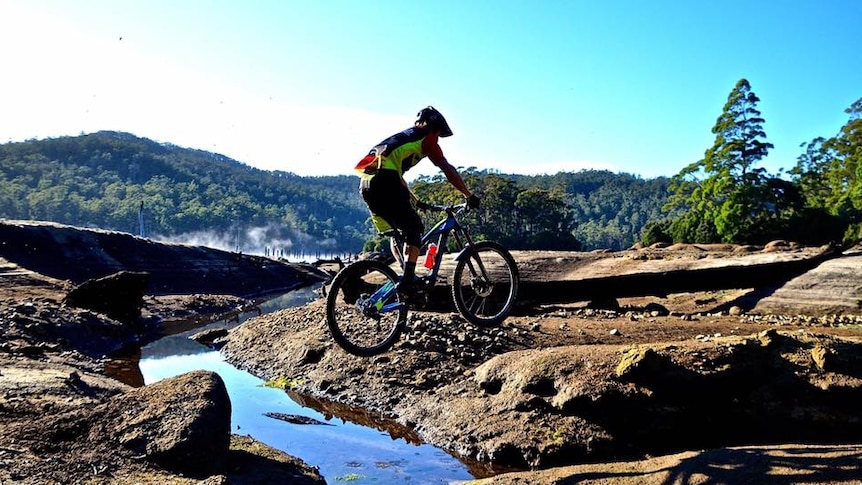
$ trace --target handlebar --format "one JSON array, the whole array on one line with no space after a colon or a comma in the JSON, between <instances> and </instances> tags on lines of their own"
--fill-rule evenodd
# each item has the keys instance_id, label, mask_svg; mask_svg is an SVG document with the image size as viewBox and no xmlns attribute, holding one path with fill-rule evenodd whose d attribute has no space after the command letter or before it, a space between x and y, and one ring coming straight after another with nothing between
<instances>
[{"instance_id":1,"label":"handlebar","mask_svg":"<svg viewBox=\"0 0 862 485\"><path fill-rule=\"evenodd\" d=\"M419 203L421 204L417 204L417 208L421 210L429 211L442 212L460 212L466 210L467 204L465 203L446 205Z\"/></svg>"}]
</instances>

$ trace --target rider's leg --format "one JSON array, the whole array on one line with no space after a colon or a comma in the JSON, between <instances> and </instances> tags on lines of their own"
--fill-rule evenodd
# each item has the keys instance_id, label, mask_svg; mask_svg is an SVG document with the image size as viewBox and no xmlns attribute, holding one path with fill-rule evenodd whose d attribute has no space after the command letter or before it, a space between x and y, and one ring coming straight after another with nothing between
<instances>
[{"instance_id":1,"label":"rider's leg","mask_svg":"<svg viewBox=\"0 0 862 485\"><path fill-rule=\"evenodd\" d=\"M404 258L402 248L398 247L398 243L394 237L390 237L390 250L393 256L397 261L399 266L404 267Z\"/></svg>"},{"instance_id":2,"label":"rider's leg","mask_svg":"<svg viewBox=\"0 0 862 485\"><path fill-rule=\"evenodd\" d=\"M397 286L397 290L400 295L408 301L412 300L415 296L416 292L416 287L414 282L415 274L415 270L419 254L419 247L407 244L405 244L405 262L403 266L403 274L401 279Z\"/></svg>"},{"instance_id":3,"label":"rider's leg","mask_svg":"<svg viewBox=\"0 0 862 485\"><path fill-rule=\"evenodd\" d=\"M419 255L419 247L410 245L405 245L406 261L404 264L404 272L402 280L408 284L412 284Z\"/></svg>"},{"instance_id":4,"label":"rider's leg","mask_svg":"<svg viewBox=\"0 0 862 485\"><path fill-rule=\"evenodd\" d=\"M361 194L372 214L372 221L379 232L384 233L394 228L400 229L405 237L407 245L403 254L391 238L390 249L402 268L405 264L405 255L408 263L411 259L409 247L414 246L415 255L411 257L414 263L418 258L418 248L421 244L421 234L425 231L420 217L412 207L412 195L396 171L388 170L382 170L368 180L362 179Z\"/></svg>"},{"instance_id":5,"label":"rider's leg","mask_svg":"<svg viewBox=\"0 0 862 485\"><path fill-rule=\"evenodd\" d=\"M401 230L403 236L406 243L403 266L404 270L400 286L404 293L412 293L415 270L421 244L421 237L424 230L421 218L412 205L412 195L396 171L382 170L361 186L361 194L373 215L372 219L380 232L381 228L377 221L383 221L387 225Z\"/></svg>"}]
</instances>

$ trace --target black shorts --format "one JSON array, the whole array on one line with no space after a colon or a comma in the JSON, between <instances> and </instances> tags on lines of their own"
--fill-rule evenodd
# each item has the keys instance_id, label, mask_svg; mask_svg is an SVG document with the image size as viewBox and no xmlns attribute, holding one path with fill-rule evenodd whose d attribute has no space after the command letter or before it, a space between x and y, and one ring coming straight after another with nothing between
<instances>
[{"instance_id":1,"label":"black shorts","mask_svg":"<svg viewBox=\"0 0 862 485\"><path fill-rule=\"evenodd\" d=\"M361 194L372 214L385 220L391 226L400 230L404 236L408 245L419 247L424 227L420 217L413 207L412 202L412 197L408 189L402 182L397 172L385 169L380 171L371 178L366 188L361 189Z\"/></svg>"}]
</instances>

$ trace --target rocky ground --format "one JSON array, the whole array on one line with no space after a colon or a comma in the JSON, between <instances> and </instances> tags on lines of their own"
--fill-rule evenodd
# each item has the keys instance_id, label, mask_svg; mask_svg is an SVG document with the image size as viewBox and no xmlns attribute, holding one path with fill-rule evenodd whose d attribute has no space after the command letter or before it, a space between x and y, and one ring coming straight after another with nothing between
<instances>
[{"instance_id":1,"label":"rocky ground","mask_svg":"<svg viewBox=\"0 0 862 485\"><path fill-rule=\"evenodd\" d=\"M862 448L856 445L862 435L857 409L862 375L859 319L848 319L843 323L814 323L806 318L757 318L753 316L682 312L667 316L641 303L616 311L598 311L576 306L552 306L509 318L502 328L489 330L475 327L453 314L415 313L410 330L392 352L370 359L350 356L332 344L322 325L322 307L319 303L254 319L233 331L223 352L235 364L265 378L287 377L301 384L297 390L324 398L320 404L306 398L306 403L332 412L330 401L376 410L378 418L356 418L399 435L408 427L417 437L462 456L478 478L512 468L551 468L525 475L501 475L483 483L551 483L549 476L593 478L594 483L643 483L657 462L637 462L621 474L615 462L684 451L768 443L822 443L850 445L819 448L808 461L797 453L792 462L781 458L781 447L753 448L748 452L727 448L725 460L734 460L748 453L761 459L753 483L785 483L786 467L813 470L806 483L855 483L862 475ZM699 474L715 483L747 483L729 480L731 463L715 462L712 474L707 456L667 457L662 464L678 463L657 476ZM835 471L817 465L828 457L841 457L854 468ZM607 462L607 467L554 468L564 464ZM728 295L680 295L678 299L720 300Z\"/></svg>"},{"instance_id":2,"label":"rocky ground","mask_svg":"<svg viewBox=\"0 0 862 485\"><path fill-rule=\"evenodd\" d=\"M614 309L591 309L588 302L522 307L499 328L483 330L448 312L413 312L408 330L392 351L374 358L353 357L336 346L326 332L322 302L253 319L233 331L223 352L230 361L263 378L286 377L301 384L295 390L321 398L322 411L331 410L333 402L377 411L374 425L404 434L404 429L465 459L477 477L494 475L481 483L856 483L862 478L862 424L856 403L862 402L862 315L822 313L820 300L796 308L796 313L775 314L758 310L749 288L618 299ZM819 271L831 275L812 282L807 274L799 276L811 286L851 288L842 297L853 305L862 294L862 265L856 251L827 263L849 271ZM756 298L767 307L782 290L777 287ZM517 474L498 474L512 467L534 470ZM827 304L832 305L841 296L835 293Z\"/></svg>"},{"instance_id":3,"label":"rocky ground","mask_svg":"<svg viewBox=\"0 0 862 485\"><path fill-rule=\"evenodd\" d=\"M0 258L0 484L136 483L147 484L178 483L241 484L272 483L275 476L295 484L325 483L315 468L247 437L230 435L230 403L224 385L216 373L196 372L141 388L132 388L106 376L107 355L152 338L154 328L162 321L235 311L252 303L239 297L220 295L182 295L145 298L140 320L125 324L93 311L63 303L73 284L36 273Z\"/></svg>"},{"instance_id":4,"label":"rocky ground","mask_svg":"<svg viewBox=\"0 0 862 485\"><path fill-rule=\"evenodd\" d=\"M852 310L862 295L859 251L829 261L764 294L750 289L716 289L617 299L596 309L586 301L523 305L498 329L479 328L446 310L412 312L409 330L392 351L371 359L347 355L327 335L320 302L255 318L232 330L223 353L236 364L263 378L289 377L305 404L389 429L394 435L429 441L464 459L480 483L859 483L862 471L862 423L858 411L862 380L862 321ZM0 259L0 483L284 483L322 483L314 468L244 437L231 436L225 431L226 402L219 376L202 371L135 390L106 377L104 355L148 338L153 322L234 311L251 303L237 296L199 294L146 296L140 321L125 325L94 311L62 303L72 285ZM608 267L608 260L587 255L541 254L516 256L532 274L542 274L540 261L551 261L558 272L573 264ZM648 261L678 260L677 270L711 263L706 255L662 257L642 251ZM805 302L806 286L831 296L794 307L792 301ZM619 256L628 264L642 260L635 252ZM187 430L194 442L178 436L176 430ZM224 430L214 436L200 430Z\"/></svg>"}]
</instances>

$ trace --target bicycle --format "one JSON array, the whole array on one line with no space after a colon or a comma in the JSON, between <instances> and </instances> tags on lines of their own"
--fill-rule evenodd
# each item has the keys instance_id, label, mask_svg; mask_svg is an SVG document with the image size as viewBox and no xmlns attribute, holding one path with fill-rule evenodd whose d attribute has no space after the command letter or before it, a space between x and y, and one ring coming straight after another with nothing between
<instances>
[{"instance_id":1,"label":"bicycle","mask_svg":"<svg viewBox=\"0 0 862 485\"><path fill-rule=\"evenodd\" d=\"M467 228L460 223L457 216L466 211L466 203L448 206L426 205L424 209L443 212L447 215L422 237L420 253L435 244L438 252L429 256L426 251L428 274L415 280L420 294L426 294L429 289L434 287L439 277L444 254L452 237L455 267L452 274L451 295L456 309L467 320L479 326L497 326L506 318L513 307L517 294L519 279L517 266L509 251L499 244L491 241L473 242ZM333 338L346 351L357 356L373 356L389 350L399 338L406 326L409 305L395 289L400 278L389 264L377 260L368 259L355 262L342 269L334 278L327 295L326 310L327 325ZM382 234L389 237L397 260L403 267L403 257L400 253L404 240L400 232L395 230Z\"/></svg>"}]
</instances>

